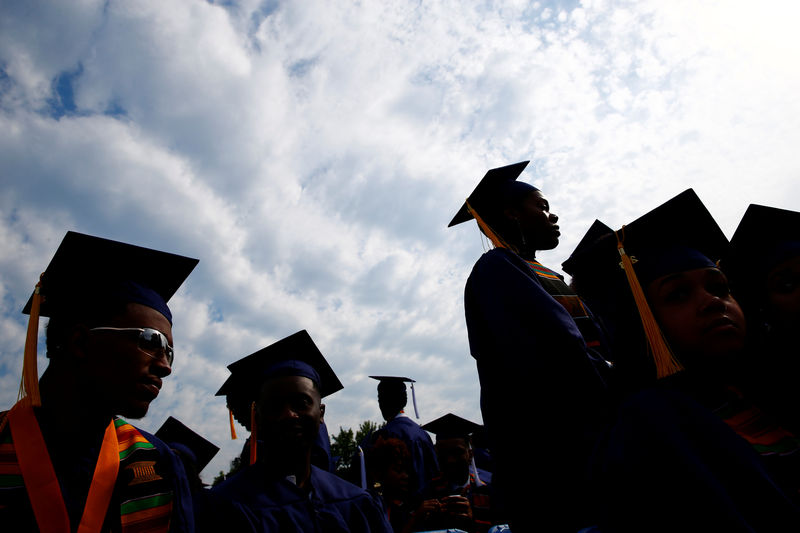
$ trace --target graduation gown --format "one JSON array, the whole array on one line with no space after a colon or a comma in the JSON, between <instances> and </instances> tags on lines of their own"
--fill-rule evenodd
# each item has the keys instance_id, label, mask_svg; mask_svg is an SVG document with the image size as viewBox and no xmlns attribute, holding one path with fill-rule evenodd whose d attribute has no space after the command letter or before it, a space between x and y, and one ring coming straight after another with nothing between
<instances>
[{"instance_id":1,"label":"graduation gown","mask_svg":"<svg viewBox=\"0 0 800 533\"><path fill-rule=\"evenodd\" d=\"M258 463L247 467L226 481L210 490L206 507L207 514L199 523L201 531L240 531L244 532L291 531L330 533L343 532L392 532L379 504L367 492L336 476L312 465L310 483L312 492L308 493L285 478L270 476L263 463Z\"/></svg>"},{"instance_id":2,"label":"graduation gown","mask_svg":"<svg viewBox=\"0 0 800 533\"><path fill-rule=\"evenodd\" d=\"M401 412L391 420L383 427L374 434L373 444L379 437L399 439L406 443L410 454L416 485L410 488L420 495L428 484L439 471L438 461L433 443L428 433L424 430L413 420Z\"/></svg>"},{"instance_id":3,"label":"graduation gown","mask_svg":"<svg viewBox=\"0 0 800 533\"><path fill-rule=\"evenodd\" d=\"M589 458L607 420L607 395L605 383L596 369L577 325L566 309L549 294L524 260L507 249L493 249L482 256L474 267L465 287L465 310L471 355L475 358L481 386L481 408L495 463L493 482L507 508L512 528L524 531L536 528L551 531L575 531L592 523L584 514L590 507L586 486Z\"/></svg>"}]
</instances>

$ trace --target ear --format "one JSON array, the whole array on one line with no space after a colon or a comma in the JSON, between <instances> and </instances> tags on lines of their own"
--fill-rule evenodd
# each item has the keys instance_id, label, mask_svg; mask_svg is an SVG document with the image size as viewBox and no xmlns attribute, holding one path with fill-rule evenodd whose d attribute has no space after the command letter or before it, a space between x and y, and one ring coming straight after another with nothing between
<instances>
[{"instance_id":1,"label":"ear","mask_svg":"<svg viewBox=\"0 0 800 533\"><path fill-rule=\"evenodd\" d=\"M513 207L507 207L503 210L503 214L507 219L512 220L518 220L519 215L519 211L517 208Z\"/></svg>"},{"instance_id":2,"label":"ear","mask_svg":"<svg viewBox=\"0 0 800 533\"><path fill-rule=\"evenodd\" d=\"M86 359L89 353L90 333L89 328L81 323L72 327L69 333L64 337L66 338L64 350L61 352L69 354L78 359Z\"/></svg>"},{"instance_id":3,"label":"ear","mask_svg":"<svg viewBox=\"0 0 800 533\"><path fill-rule=\"evenodd\" d=\"M325 404L320 404L320 422L323 422L324 420L325 408Z\"/></svg>"}]
</instances>

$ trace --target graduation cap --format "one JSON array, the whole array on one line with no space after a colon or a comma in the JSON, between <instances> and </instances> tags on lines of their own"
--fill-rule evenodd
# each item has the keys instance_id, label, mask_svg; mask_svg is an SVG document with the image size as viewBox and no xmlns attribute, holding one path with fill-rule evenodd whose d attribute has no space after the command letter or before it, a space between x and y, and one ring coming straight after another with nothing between
<instances>
[{"instance_id":1,"label":"graduation cap","mask_svg":"<svg viewBox=\"0 0 800 533\"><path fill-rule=\"evenodd\" d=\"M107 301L122 298L125 303L132 302L141 303L157 309L171 321L171 314L165 304L172 297L198 263L197 259L70 231L65 236L41 278L39 292L42 298L38 316L49 317L72 313L77 308L88 309L94 306L105 306ZM30 315L33 302L32 294L22 312Z\"/></svg>"},{"instance_id":2,"label":"graduation cap","mask_svg":"<svg viewBox=\"0 0 800 533\"><path fill-rule=\"evenodd\" d=\"M533 186L526 183L516 181L530 161L525 161L489 170L481 180L448 225L450 227L476 218L474 213L478 213L479 226L484 218L490 217L500 206L505 206L509 198L521 191L536 190Z\"/></svg>"},{"instance_id":3,"label":"graduation cap","mask_svg":"<svg viewBox=\"0 0 800 533\"><path fill-rule=\"evenodd\" d=\"M800 212L754 204L750 203L731 240L731 255L730 264L726 264L743 282L753 278L762 279L779 263L787 259L800 255Z\"/></svg>"},{"instance_id":4,"label":"graduation cap","mask_svg":"<svg viewBox=\"0 0 800 533\"><path fill-rule=\"evenodd\" d=\"M255 451L253 447L256 439L254 434L255 424L253 407L263 383L270 378L289 375L307 377L316 383L323 398L343 389L342 384L305 329L301 330L245 357L227 366L231 374L215 395L228 397L231 434L232 438L236 438L233 422L234 416L242 422L250 417L251 445L251 462L255 461Z\"/></svg>"},{"instance_id":5,"label":"graduation cap","mask_svg":"<svg viewBox=\"0 0 800 533\"><path fill-rule=\"evenodd\" d=\"M451 413L445 415L426 424L420 427L425 430L436 435L437 439L462 438L467 438L473 433L479 430L482 426L478 424L460 417Z\"/></svg>"},{"instance_id":6,"label":"graduation cap","mask_svg":"<svg viewBox=\"0 0 800 533\"><path fill-rule=\"evenodd\" d=\"M196 466L198 474L208 464L219 451L219 447L204 438L173 417L171 415L160 428L156 431L155 436L163 441L172 448L178 450L189 457Z\"/></svg>"},{"instance_id":7,"label":"graduation cap","mask_svg":"<svg viewBox=\"0 0 800 533\"><path fill-rule=\"evenodd\" d=\"M411 383L412 401L415 412L415 417L419 418L415 394L414 384L416 381L408 377L392 376L370 376L368 377L379 381L378 387L379 391L384 390L390 393L405 394L406 390L405 383L407 382Z\"/></svg>"},{"instance_id":8,"label":"graduation cap","mask_svg":"<svg viewBox=\"0 0 800 533\"><path fill-rule=\"evenodd\" d=\"M197 264L199 260L116 241L68 231L36 286L22 313L30 315L26 342L21 397L29 396L33 405L40 405L36 356L39 316L74 316L89 313L94 316L123 303L141 303L159 311L171 322L171 314L166 304Z\"/></svg>"},{"instance_id":9,"label":"graduation cap","mask_svg":"<svg viewBox=\"0 0 800 533\"><path fill-rule=\"evenodd\" d=\"M607 235L613 234L613 230L601 221L596 219L592 224L580 241L567 260L562 263L562 270L573 277L578 267L587 263L583 258L584 255L593 251L598 240Z\"/></svg>"},{"instance_id":10,"label":"graduation cap","mask_svg":"<svg viewBox=\"0 0 800 533\"><path fill-rule=\"evenodd\" d=\"M623 277L633 296L642 321L643 329L656 364L658 379L682 371L682 366L674 357L667 345L646 300L642 286L662 276L694 269L715 266L715 262L726 255L728 250L728 241L716 222L693 190L689 189L611 234L602 235L579 254L573 254L570 269L584 271L594 268L600 273L591 279L582 279L580 283L613 284L615 279Z\"/></svg>"}]
</instances>

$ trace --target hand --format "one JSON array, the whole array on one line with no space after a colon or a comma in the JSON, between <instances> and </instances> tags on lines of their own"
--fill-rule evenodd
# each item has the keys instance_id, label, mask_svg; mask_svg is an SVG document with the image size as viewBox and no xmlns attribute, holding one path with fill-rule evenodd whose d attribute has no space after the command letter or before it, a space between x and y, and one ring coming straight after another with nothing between
<instances>
[{"instance_id":1,"label":"hand","mask_svg":"<svg viewBox=\"0 0 800 533\"><path fill-rule=\"evenodd\" d=\"M472 511L470 503L466 497L458 495L444 497L440 500L441 502L442 511L450 515L467 518L472 521Z\"/></svg>"}]
</instances>

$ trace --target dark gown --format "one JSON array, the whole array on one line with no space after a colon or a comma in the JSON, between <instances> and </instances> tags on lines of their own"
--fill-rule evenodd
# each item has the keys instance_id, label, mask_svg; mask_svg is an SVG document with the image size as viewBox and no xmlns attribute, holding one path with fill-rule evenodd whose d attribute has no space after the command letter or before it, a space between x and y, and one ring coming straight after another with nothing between
<instances>
[{"instance_id":1,"label":"dark gown","mask_svg":"<svg viewBox=\"0 0 800 533\"><path fill-rule=\"evenodd\" d=\"M606 384L598 372L576 323L564 307L552 297L522 258L504 249L494 249L483 255L474 266L465 288L465 311L471 354L476 359L481 388L481 408L495 464L493 482L507 509L513 530L575 531L592 523L593 517L586 516L592 499L587 490L588 463L608 418Z\"/></svg>"},{"instance_id":2,"label":"dark gown","mask_svg":"<svg viewBox=\"0 0 800 533\"><path fill-rule=\"evenodd\" d=\"M751 446L737 435L717 416L683 392L662 387L637 392L620 406L616 422L609 433L607 444L598 451L596 477L600 502L599 523L603 532L670 532L679 531L772 532L800 530L800 511L789 495L781 490Z\"/></svg>"},{"instance_id":3,"label":"dark gown","mask_svg":"<svg viewBox=\"0 0 800 533\"><path fill-rule=\"evenodd\" d=\"M373 443L380 437L389 438L395 438L405 442L409 450L416 486L410 485L416 494L421 494L430 481L439 471L438 461L433 443L428 433L419 426L415 421L401 414L396 416L374 434Z\"/></svg>"},{"instance_id":4,"label":"dark gown","mask_svg":"<svg viewBox=\"0 0 800 533\"><path fill-rule=\"evenodd\" d=\"M310 484L312 489L310 494L283 478L276 478L270 475L262 463L257 463L242 470L204 495L204 510L200 512L199 531L234 531L241 532L291 531L335 533L340 532L392 532L379 503L365 491L356 486L312 465Z\"/></svg>"}]
</instances>

